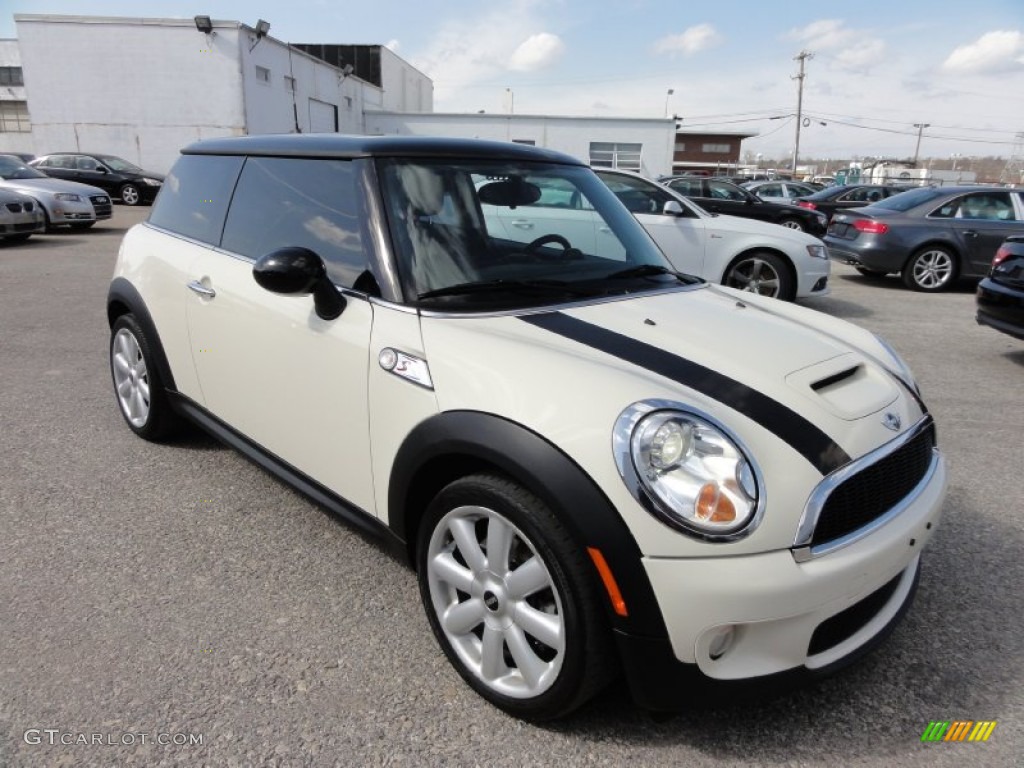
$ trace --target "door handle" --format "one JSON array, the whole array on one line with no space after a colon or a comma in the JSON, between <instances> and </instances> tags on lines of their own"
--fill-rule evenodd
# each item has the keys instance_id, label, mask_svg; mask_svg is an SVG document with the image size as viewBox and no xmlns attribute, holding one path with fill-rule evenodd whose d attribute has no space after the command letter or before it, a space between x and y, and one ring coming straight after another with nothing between
<instances>
[{"instance_id":1,"label":"door handle","mask_svg":"<svg viewBox=\"0 0 1024 768\"><path fill-rule=\"evenodd\" d=\"M611 231L610 227L605 226L601 226L598 228L600 233L610 233Z\"/></svg>"},{"instance_id":2,"label":"door handle","mask_svg":"<svg viewBox=\"0 0 1024 768\"><path fill-rule=\"evenodd\" d=\"M512 221L513 226L522 229L529 230L534 228L534 223L530 221L522 219Z\"/></svg>"},{"instance_id":3,"label":"door handle","mask_svg":"<svg viewBox=\"0 0 1024 768\"><path fill-rule=\"evenodd\" d=\"M978 231L971 229L967 229L969 230L964 230L963 233L965 236L974 237L978 236Z\"/></svg>"},{"instance_id":4,"label":"door handle","mask_svg":"<svg viewBox=\"0 0 1024 768\"><path fill-rule=\"evenodd\" d=\"M188 288L195 293L203 297L213 299L216 295L216 290L207 287L197 280L193 280L187 284Z\"/></svg>"}]
</instances>

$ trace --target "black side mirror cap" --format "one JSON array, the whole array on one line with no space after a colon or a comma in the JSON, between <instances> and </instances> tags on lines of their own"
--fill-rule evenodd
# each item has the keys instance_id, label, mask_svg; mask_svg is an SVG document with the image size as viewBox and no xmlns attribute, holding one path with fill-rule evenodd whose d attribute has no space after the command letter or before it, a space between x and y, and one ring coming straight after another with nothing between
<instances>
[{"instance_id":1,"label":"black side mirror cap","mask_svg":"<svg viewBox=\"0 0 1024 768\"><path fill-rule=\"evenodd\" d=\"M323 320L335 320L344 310L347 302L328 278L326 268L320 256L310 249L299 247L285 247L271 252L257 260L253 267L253 276L258 285L269 291L284 295L313 295L315 313Z\"/></svg>"}]
</instances>

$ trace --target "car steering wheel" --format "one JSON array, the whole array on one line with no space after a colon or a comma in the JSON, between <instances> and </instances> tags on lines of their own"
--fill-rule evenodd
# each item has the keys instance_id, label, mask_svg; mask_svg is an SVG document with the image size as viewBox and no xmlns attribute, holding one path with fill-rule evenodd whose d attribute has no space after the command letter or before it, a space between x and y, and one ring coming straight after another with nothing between
<instances>
[{"instance_id":1,"label":"car steering wheel","mask_svg":"<svg viewBox=\"0 0 1024 768\"><path fill-rule=\"evenodd\" d=\"M568 239L558 234L552 233L537 238L526 245L524 251L527 254L539 257L545 257L545 254L540 253L538 249L546 245L556 243L562 246L563 250L557 257L547 257L550 258L557 258L564 260L579 258L582 252L572 246Z\"/></svg>"}]
</instances>

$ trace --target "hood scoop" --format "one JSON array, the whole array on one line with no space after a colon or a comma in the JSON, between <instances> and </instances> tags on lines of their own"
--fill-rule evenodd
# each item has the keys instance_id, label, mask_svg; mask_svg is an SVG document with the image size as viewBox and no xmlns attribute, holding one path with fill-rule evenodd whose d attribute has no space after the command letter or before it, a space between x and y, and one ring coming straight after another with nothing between
<instances>
[{"instance_id":1,"label":"hood scoop","mask_svg":"<svg viewBox=\"0 0 1024 768\"><path fill-rule=\"evenodd\" d=\"M843 420L856 420L881 410L895 401L899 395L899 389L892 377L880 367L853 353L848 353L795 371L786 377L787 383L806 397L813 399Z\"/></svg>"}]
</instances>

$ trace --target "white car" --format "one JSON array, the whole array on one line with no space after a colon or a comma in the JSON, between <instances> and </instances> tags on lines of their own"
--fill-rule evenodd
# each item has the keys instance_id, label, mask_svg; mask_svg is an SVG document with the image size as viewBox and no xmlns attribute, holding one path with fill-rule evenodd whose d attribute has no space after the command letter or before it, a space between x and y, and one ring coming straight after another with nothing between
<instances>
[{"instance_id":1,"label":"white car","mask_svg":"<svg viewBox=\"0 0 1024 768\"><path fill-rule=\"evenodd\" d=\"M677 270L736 288L786 300L827 295L830 264L824 242L801 231L758 220L710 213L676 191L631 172L599 169L597 174L636 217L652 237Z\"/></svg>"},{"instance_id":2,"label":"white car","mask_svg":"<svg viewBox=\"0 0 1024 768\"><path fill-rule=\"evenodd\" d=\"M754 181L746 182L740 185L763 200L771 202L784 202L791 203L798 197L814 194L817 188L799 182L770 180L766 181Z\"/></svg>"},{"instance_id":3,"label":"white car","mask_svg":"<svg viewBox=\"0 0 1024 768\"><path fill-rule=\"evenodd\" d=\"M707 283L675 271L642 227L589 167L567 156L522 145L438 138L283 135L208 140L183 149L147 221L132 227L122 242L107 300L110 365L116 402L128 427L143 439L162 440L187 418L332 511L395 548L416 569L424 609L440 648L467 683L492 704L525 719L561 717L586 702L621 671L639 705L655 710L708 702L716 695L739 706L748 687L779 690L845 666L879 643L912 603L921 557L939 522L947 475L931 417L907 366L885 342L860 328L805 308ZM535 205L544 195L553 205L585 199L595 230L581 229L574 244L557 217Z\"/></svg>"},{"instance_id":4,"label":"white car","mask_svg":"<svg viewBox=\"0 0 1024 768\"><path fill-rule=\"evenodd\" d=\"M0 187L16 191L33 198L43 209L46 229L66 225L73 229L87 229L101 221L112 217L112 201L104 190L88 185L50 177L27 165L16 156L0 154Z\"/></svg>"}]
</instances>

